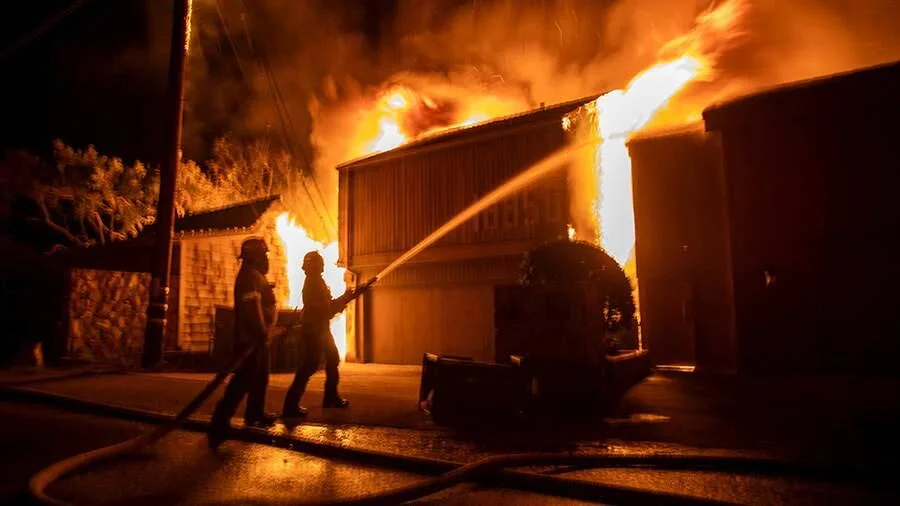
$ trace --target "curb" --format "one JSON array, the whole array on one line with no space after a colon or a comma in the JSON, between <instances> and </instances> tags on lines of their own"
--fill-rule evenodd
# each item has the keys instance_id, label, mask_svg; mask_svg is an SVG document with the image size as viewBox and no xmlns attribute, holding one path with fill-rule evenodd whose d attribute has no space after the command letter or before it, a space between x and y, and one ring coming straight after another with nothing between
<instances>
[{"instance_id":1,"label":"curb","mask_svg":"<svg viewBox=\"0 0 900 506\"><path fill-rule=\"evenodd\" d=\"M242 427L232 428L229 434L229 439L300 451L313 455L329 458L350 459L380 466L403 470L439 474L456 468L463 463L431 458L407 456L337 445L322 443L285 434L277 434L256 429ZM175 415L85 400L65 395L44 392L37 390L0 385L0 398L54 406L92 415L105 416L131 421L158 425L170 421ZM211 422L207 418L190 417L181 425L182 429L207 433Z\"/></svg>"},{"instance_id":2,"label":"curb","mask_svg":"<svg viewBox=\"0 0 900 506\"><path fill-rule=\"evenodd\" d=\"M29 377L23 374L21 380L9 381L0 380L0 388L14 388L25 385L29 385L80 378L99 375L120 374L128 374L127 370L119 368L99 368L95 369L82 370L66 374L62 374L53 376Z\"/></svg>"}]
</instances>

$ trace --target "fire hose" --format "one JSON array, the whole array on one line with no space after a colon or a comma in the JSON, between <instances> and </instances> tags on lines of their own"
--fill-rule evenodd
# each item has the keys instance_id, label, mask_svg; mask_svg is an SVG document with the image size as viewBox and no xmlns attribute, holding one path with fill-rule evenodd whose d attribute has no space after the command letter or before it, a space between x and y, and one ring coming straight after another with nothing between
<instances>
[{"instance_id":1,"label":"fire hose","mask_svg":"<svg viewBox=\"0 0 900 506\"><path fill-rule=\"evenodd\" d=\"M48 466L35 475L29 482L29 491L35 499L45 504L62 505L68 504L48 496L46 490L51 483L76 470L117 456L147 448L177 428L186 420L207 400L232 372L239 368L259 346L255 345L248 348L234 358L186 405L168 422L146 433L132 439L71 457ZM377 275L361 285L348 297L341 302L345 305L362 294L378 280Z\"/></svg>"},{"instance_id":2,"label":"fire hose","mask_svg":"<svg viewBox=\"0 0 900 506\"><path fill-rule=\"evenodd\" d=\"M326 501L300 501L292 504L303 505L321 504L366 506L403 503L424 497L465 482L471 482L527 489L545 493L549 490L568 493L575 488L594 498L614 499L633 504L688 504L692 505L723 504L722 502L660 492L633 489L574 480L563 479L541 474L512 472L507 469L538 466L577 466L583 468L634 468L691 471L708 471L770 475L796 474L816 478L820 472L778 461L761 459L697 456L651 455L647 456L585 455L570 455L528 453L492 456L469 464L461 465L441 475L391 490L351 498ZM68 506L67 502L51 497L46 490L54 482L89 466L149 447L180 426L205 402L231 373L236 369L257 349L255 345L237 356L221 371L186 405L169 421L133 439L73 456L50 465L32 477L28 486L31 496L43 505ZM246 499L223 501L214 504L248 504ZM375 281L374 277L347 301L358 296ZM846 471L829 473L828 479L838 476L847 477ZM317 443L323 446L345 451L348 449L325 443Z\"/></svg>"}]
</instances>

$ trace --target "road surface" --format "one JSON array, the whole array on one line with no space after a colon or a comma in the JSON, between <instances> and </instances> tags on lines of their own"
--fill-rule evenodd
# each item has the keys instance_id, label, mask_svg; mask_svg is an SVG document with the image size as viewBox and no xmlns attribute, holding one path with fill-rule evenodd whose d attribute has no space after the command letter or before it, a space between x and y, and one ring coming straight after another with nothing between
<instances>
[{"instance_id":1,"label":"road surface","mask_svg":"<svg viewBox=\"0 0 900 506\"><path fill-rule=\"evenodd\" d=\"M143 505L148 504L200 504L221 501L248 504L279 504L298 499L314 500L350 497L411 483L424 477L412 473L375 468L344 461L330 461L279 448L228 441L217 454L208 451L203 433L176 431L151 450L64 480L50 489L54 496L78 503ZM65 411L60 409L17 402L0 403L0 474L0 504L15 504L24 499L23 488L28 478L45 465L71 455L124 440L149 429L150 425ZM574 470L564 474L575 478L708 498L739 504L898 504L900 497L893 488L801 482L795 479L767 479L725 474L620 470ZM462 485L419 501L420 504L581 504L577 501L512 490L483 489L472 485ZM617 451L628 452L627 446Z\"/></svg>"}]
</instances>

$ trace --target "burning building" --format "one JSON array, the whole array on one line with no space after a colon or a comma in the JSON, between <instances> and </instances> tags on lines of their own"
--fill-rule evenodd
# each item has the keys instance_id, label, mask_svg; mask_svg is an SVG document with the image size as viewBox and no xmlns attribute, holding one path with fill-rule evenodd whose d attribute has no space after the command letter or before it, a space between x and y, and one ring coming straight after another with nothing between
<instances>
[{"instance_id":1,"label":"burning building","mask_svg":"<svg viewBox=\"0 0 900 506\"><path fill-rule=\"evenodd\" d=\"M357 323L355 337L347 346L350 359L391 363L419 363L424 350L468 356L484 360L493 359L493 286L516 281L523 252L545 240L567 236L570 219L566 171L560 171L484 210L380 281L358 303L352 319ZM339 166L340 261L361 280L369 279L477 199L528 167L570 142L561 120L568 113L596 99L592 97L433 136Z\"/></svg>"},{"instance_id":2,"label":"burning building","mask_svg":"<svg viewBox=\"0 0 900 506\"><path fill-rule=\"evenodd\" d=\"M394 260L467 207L508 180L527 176L532 165L565 148L568 169L549 175L523 193L513 193L467 221L383 280L364 298L351 318L358 332L348 345L348 358L415 364L424 350L493 359L493 285L514 282L523 251L549 238L575 236L601 244L634 277L635 240L630 160L626 140L652 122L675 95L692 82L708 78L714 71L716 55L737 35L736 25L746 7L741 1L729 1L699 15L694 30L663 45L657 62L635 76L623 89L433 136L407 136L410 114L403 114L414 95L392 94L382 101L381 119L364 138L371 139L358 154L371 156L338 165L341 262L363 280L393 267ZM465 122L459 113L444 123L459 127L479 122L478 114ZM425 101L416 111L430 110L424 117L440 116L442 110ZM668 121L681 121L678 111L668 111ZM571 155L573 145L592 147Z\"/></svg>"},{"instance_id":3,"label":"burning building","mask_svg":"<svg viewBox=\"0 0 900 506\"><path fill-rule=\"evenodd\" d=\"M897 267L900 221L895 194L898 181L895 119L900 115L900 64L895 63L782 87L708 108L704 113L705 126L635 139L629 145L634 164L634 203L643 336L656 362L687 362L712 371L895 372L900 350L898 345L900 293L900 271Z\"/></svg>"}]
</instances>

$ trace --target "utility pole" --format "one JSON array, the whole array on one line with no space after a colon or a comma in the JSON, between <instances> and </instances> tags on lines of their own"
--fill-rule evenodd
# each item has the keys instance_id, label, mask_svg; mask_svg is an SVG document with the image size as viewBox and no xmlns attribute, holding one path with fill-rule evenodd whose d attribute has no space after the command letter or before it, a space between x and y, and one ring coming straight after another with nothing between
<instances>
[{"instance_id":1,"label":"utility pole","mask_svg":"<svg viewBox=\"0 0 900 506\"><path fill-rule=\"evenodd\" d=\"M157 208L154 238L154 251L149 302L147 312L147 322L141 367L148 369L157 367L161 361L166 329L174 220L174 199L177 173L181 159L181 146L184 93L184 80L188 51L192 0L173 0L173 24L165 112L165 135L163 147L164 155L160 176L160 190Z\"/></svg>"}]
</instances>

